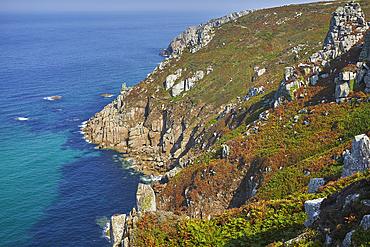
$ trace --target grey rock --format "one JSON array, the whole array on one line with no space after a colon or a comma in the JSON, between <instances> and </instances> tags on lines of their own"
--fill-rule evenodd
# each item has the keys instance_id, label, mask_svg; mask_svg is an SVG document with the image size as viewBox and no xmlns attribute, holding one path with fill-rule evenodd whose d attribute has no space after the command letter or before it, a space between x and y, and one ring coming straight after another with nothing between
<instances>
[{"instance_id":1,"label":"grey rock","mask_svg":"<svg viewBox=\"0 0 370 247\"><path fill-rule=\"evenodd\" d=\"M353 231L348 232L345 237L345 238L342 243L342 245L343 247L347 247L351 246L351 238L352 234L356 231L355 230L351 230Z\"/></svg>"},{"instance_id":2,"label":"grey rock","mask_svg":"<svg viewBox=\"0 0 370 247\"><path fill-rule=\"evenodd\" d=\"M259 87L260 88L256 87L251 87L248 91L247 95L252 96L258 96L263 89L263 86Z\"/></svg>"},{"instance_id":3,"label":"grey rock","mask_svg":"<svg viewBox=\"0 0 370 247\"><path fill-rule=\"evenodd\" d=\"M282 97L279 97L276 99L275 100L273 103L273 107L275 108L281 105L282 105L283 101L282 102Z\"/></svg>"},{"instance_id":4,"label":"grey rock","mask_svg":"<svg viewBox=\"0 0 370 247\"><path fill-rule=\"evenodd\" d=\"M164 87L166 91L172 87L177 79L182 76L181 75L182 69L179 69L175 71L175 73L170 75L166 77L166 80L164 84Z\"/></svg>"},{"instance_id":5,"label":"grey rock","mask_svg":"<svg viewBox=\"0 0 370 247\"><path fill-rule=\"evenodd\" d=\"M330 245L332 242L332 238L328 235L330 234L326 234L325 242L326 246Z\"/></svg>"},{"instance_id":6,"label":"grey rock","mask_svg":"<svg viewBox=\"0 0 370 247\"><path fill-rule=\"evenodd\" d=\"M287 81L291 79L293 75L294 76L295 74L295 68L293 67L285 67L285 81Z\"/></svg>"},{"instance_id":7,"label":"grey rock","mask_svg":"<svg viewBox=\"0 0 370 247\"><path fill-rule=\"evenodd\" d=\"M342 98L346 98L349 94L351 90L350 83L345 81L341 81L342 83L340 84L338 83L335 88L335 95L334 95L336 99Z\"/></svg>"},{"instance_id":8,"label":"grey rock","mask_svg":"<svg viewBox=\"0 0 370 247\"><path fill-rule=\"evenodd\" d=\"M138 212L144 213L151 212L156 212L156 203L155 194L153 190L150 185L139 183L136 195Z\"/></svg>"},{"instance_id":9,"label":"grey rock","mask_svg":"<svg viewBox=\"0 0 370 247\"><path fill-rule=\"evenodd\" d=\"M315 85L316 85L319 79L319 76L316 74L314 75L313 76L309 78L309 83L314 86Z\"/></svg>"},{"instance_id":10,"label":"grey rock","mask_svg":"<svg viewBox=\"0 0 370 247\"><path fill-rule=\"evenodd\" d=\"M226 105L224 109L220 115L217 119L218 120L219 120L226 116L233 108L233 104L230 104Z\"/></svg>"},{"instance_id":11,"label":"grey rock","mask_svg":"<svg viewBox=\"0 0 370 247\"><path fill-rule=\"evenodd\" d=\"M267 110L263 112L259 115L259 119L264 120L262 121L267 121L269 116L269 111Z\"/></svg>"},{"instance_id":12,"label":"grey rock","mask_svg":"<svg viewBox=\"0 0 370 247\"><path fill-rule=\"evenodd\" d=\"M308 194L312 194L313 193L320 187L324 185L325 185L325 180L322 178L314 178L310 180L308 187Z\"/></svg>"},{"instance_id":13,"label":"grey rock","mask_svg":"<svg viewBox=\"0 0 370 247\"><path fill-rule=\"evenodd\" d=\"M370 230L370 214L366 215L365 215L362 220L360 224L366 232L369 228Z\"/></svg>"},{"instance_id":14,"label":"grey rock","mask_svg":"<svg viewBox=\"0 0 370 247\"><path fill-rule=\"evenodd\" d=\"M364 134L356 136L352 144L351 153L347 149L344 153L344 163L342 171L342 177L347 177L358 172L363 172L369 168L370 166L370 141L368 137Z\"/></svg>"},{"instance_id":15,"label":"grey rock","mask_svg":"<svg viewBox=\"0 0 370 247\"><path fill-rule=\"evenodd\" d=\"M308 218L309 219L304 222L304 225L308 228L310 224L314 222L317 218L318 219L320 212L320 208L322 201L326 199L326 197L323 197L325 198L321 198L312 200L305 201L304 205L305 207L305 211L307 215Z\"/></svg>"},{"instance_id":16,"label":"grey rock","mask_svg":"<svg viewBox=\"0 0 370 247\"><path fill-rule=\"evenodd\" d=\"M222 144L222 158L227 158L229 156L230 152L230 147L228 145L224 144Z\"/></svg>"},{"instance_id":17,"label":"grey rock","mask_svg":"<svg viewBox=\"0 0 370 247\"><path fill-rule=\"evenodd\" d=\"M260 69L256 71L256 75L259 76L263 75L266 71L266 68L262 68L264 69Z\"/></svg>"},{"instance_id":18,"label":"grey rock","mask_svg":"<svg viewBox=\"0 0 370 247\"><path fill-rule=\"evenodd\" d=\"M121 246L121 243L123 239L124 229L125 228L126 216L125 214L117 214L119 215L114 215L111 217L110 224L110 236L111 242L113 247L116 247Z\"/></svg>"},{"instance_id":19,"label":"grey rock","mask_svg":"<svg viewBox=\"0 0 370 247\"><path fill-rule=\"evenodd\" d=\"M181 81L172 87L171 92L170 92L172 97L174 97L178 95L184 91L188 91L189 90L196 85L194 83L204 78L205 73L202 71L198 71L196 72L195 72L193 77L187 78L186 80L182 81Z\"/></svg>"}]
</instances>

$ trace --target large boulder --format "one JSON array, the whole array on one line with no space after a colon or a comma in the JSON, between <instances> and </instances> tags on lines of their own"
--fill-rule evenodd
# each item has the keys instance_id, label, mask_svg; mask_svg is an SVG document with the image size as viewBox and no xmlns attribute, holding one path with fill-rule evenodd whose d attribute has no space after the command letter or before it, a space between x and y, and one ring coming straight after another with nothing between
<instances>
[{"instance_id":1,"label":"large boulder","mask_svg":"<svg viewBox=\"0 0 370 247\"><path fill-rule=\"evenodd\" d=\"M140 212L144 214L148 212L156 212L156 203L155 194L153 190L150 185L139 183L136 195L138 212Z\"/></svg>"},{"instance_id":2,"label":"large boulder","mask_svg":"<svg viewBox=\"0 0 370 247\"><path fill-rule=\"evenodd\" d=\"M113 247L116 247L121 246L121 243L123 239L124 229L125 228L126 216L125 214L116 214L111 217L110 224L110 236L111 242Z\"/></svg>"},{"instance_id":3,"label":"large boulder","mask_svg":"<svg viewBox=\"0 0 370 247\"><path fill-rule=\"evenodd\" d=\"M196 71L193 76L183 81L181 81L174 86L173 87L171 91L171 96L174 97L180 94L181 92L190 90L191 88L195 86L195 82L196 82L204 78L205 73L204 72L200 70L201 71Z\"/></svg>"},{"instance_id":4,"label":"large boulder","mask_svg":"<svg viewBox=\"0 0 370 247\"><path fill-rule=\"evenodd\" d=\"M164 82L164 86L165 90L167 90L171 88L174 84L176 80L180 77L181 77L181 73L182 71L183 70L179 69L177 70L176 70L174 74L170 74L170 75L166 77L166 81Z\"/></svg>"},{"instance_id":5,"label":"large boulder","mask_svg":"<svg viewBox=\"0 0 370 247\"><path fill-rule=\"evenodd\" d=\"M325 185L325 180L322 178L314 178L310 180L308 187L308 194L312 194L313 193L320 187L324 185Z\"/></svg>"},{"instance_id":6,"label":"large boulder","mask_svg":"<svg viewBox=\"0 0 370 247\"><path fill-rule=\"evenodd\" d=\"M367 230L370 229L370 214L366 215L365 215L362 220L360 224L363 228L365 231L369 231Z\"/></svg>"},{"instance_id":7,"label":"large boulder","mask_svg":"<svg viewBox=\"0 0 370 247\"><path fill-rule=\"evenodd\" d=\"M363 134L361 135L355 136L355 138L352 144L351 152L347 151L349 150L344 151L343 155L344 159L344 163L342 171L342 177L347 177L358 172L363 172L369 168L370 166L370 141L367 135Z\"/></svg>"},{"instance_id":8,"label":"large boulder","mask_svg":"<svg viewBox=\"0 0 370 247\"><path fill-rule=\"evenodd\" d=\"M305 207L305 211L307 215L308 218L309 219L304 222L304 225L308 228L310 224L314 222L315 220L319 218L321 202L327 198L325 197L323 198L305 201L304 205Z\"/></svg>"}]
</instances>

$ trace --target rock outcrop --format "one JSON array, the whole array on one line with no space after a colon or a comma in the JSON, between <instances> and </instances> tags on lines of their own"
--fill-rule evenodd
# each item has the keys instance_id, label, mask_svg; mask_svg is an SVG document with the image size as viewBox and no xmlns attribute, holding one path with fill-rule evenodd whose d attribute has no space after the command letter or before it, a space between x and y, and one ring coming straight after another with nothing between
<instances>
[{"instance_id":1,"label":"rock outcrop","mask_svg":"<svg viewBox=\"0 0 370 247\"><path fill-rule=\"evenodd\" d=\"M342 101L343 99L347 98L351 91L353 91L354 85L354 80L356 76L356 73L351 71L341 71L338 78L337 76L334 81L336 85L335 89L335 93L334 96L336 100L338 103Z\"/></svg>"},{"instance_id":2,"label":"rock outcrop","mask_svg":"<svg viewBox=\"0 0 370 247\"><path fill-rule=\"evenodd\" d=\"M341 177L347 177L358 172L363 172L368 169L369 169L370 165L370 141L368 137L364 134L356 136L352 144L351 152L348 150L344 151L342 155L344 157L342 173Z\"/></svg>"},{"instance_id":3,"label":"rock outcrop","mask_svg":"<svg viewBox=\"0 0 370 247\"><path fill-rule=\"evenodd\" d=\"M165 56L176 56L181 55L186 46L191 46L190 52L194 53L208 44L212 40L213 36L213 28L220 25L246 15L255 11L256 10L244 10L246 11L235 12L225 16L215 19L211 20L205 24L202 24L197 27L193 26L189 27L182 33L172 40L167 49L160 53L160 55Z\"/></svg>"},{"instance_id":4,"label":"rock outcrop","mask_svg":"<svg viewBox=\"0 0 370 247\"><path fill-rule=\"evenodd\" d=\"M175 71L175 73L168 76L167 77L165 83L164 81L164 86L165 90L169 90L174 85L176 80L180 77L181 77L181 73L182 71L183 70L179 69Z\"/></svg>"},{"instance_id":5,"label":"rock outcrop","mask_svg":"<svg viewBox=\"0 0 370 247\"><path fill-rule=\"evenodd\" d=\"M154 213L155 211L156 213L156 205L155 194L153 190L150 185L139 183L136 195L137 203L137 208L138 212L144 214L150 212Z\"/></svg>"},{"instance_id":6,"label":"rock outcrop","mask_svg":"<svg viewBox=\"0 0 370 247\"><path fill-rule=\"evenodd\" d=\"M181 81L172 87L171 94L172 97L174 97L185 91L185 92L189 90L195 86L195 82L199 81L199 80L203 79L203 78L205 74L202 70L195 72L193 76L184 80L185 81Z\"/></svg>"},{"instance_id":7,"label":"rock outcrop","mask_svg":"<svg viewBox=\"0 0 370 247\"><path fill-rule=\"evenodd\" d=\"M117 247L122 245L121 244L123 239L124 230L126 221L126 216L127 215L123 214L112 215L110 222L110 236L111 242L113 247Z\"/></svg>"},{"instance_id":8,"label":"rock outcrop","mask_svg":"<svg viewBox=\"0 0 370 247\"><path fill-rule=\"evenodd\" d=\"M311 224L317 219L318 219L320 213L320 209L321 203L327 198L325 197L326 198L322 198L311 200L305 201L304 205L305 207L305 211L307 215L308 218L309 219L304 222L304 225L308 228L310 224Z\"/></svg>"},{"instance_id":9,"label":"rock outcrop","mask_svg":"<svg viewBox=\"0 0 370 247\"><path fill-rule=\"evenodd\" d=\"M324 185L325 185L325 180L322 178L314 178L310 180L308 187L308 194L312 194L313 193L320 187Z\"/></svg>"},{"instance_id":10,"label":"rock outcrop","mask_svg":"<svg viewBox=\"0 0 370 247\"><path fill-rule=\"evenodd\" d=\"M342 7L339 7L332 15L330 27L324 42L322 49L311 55L307 61L308 64L301 64L296 67L287 67L285 70L285 74L284 78L279 85L279 87L275 94L275 100L272 105L276 107L280 105L284 102L284 98L289 101L294 100L294 92L302 86L314 85L318 82L319 76L318 72L321 71L320 66L330 66L329 60L335 58L348 51L358 43L365 35L368 29L368 25L364 18L364 15L359 4L351 2ZM356 73L349 71L345 71L335 80L336 86L335 97L338 102L347 97L353 89L353 84ZM362 55L362 59L368 59L367 49ZM364 72L359 83L366 83L362 81L367 74L367 70L366 73ZM369 90L370 88L370 77L366 77L366 80L369 81ZM308 75L309 77L308 81L302 77ZM369 47L369 45L365 45L365 47ZM301 67L300 71L297 67Z\"/></svg>"}]
</instances>

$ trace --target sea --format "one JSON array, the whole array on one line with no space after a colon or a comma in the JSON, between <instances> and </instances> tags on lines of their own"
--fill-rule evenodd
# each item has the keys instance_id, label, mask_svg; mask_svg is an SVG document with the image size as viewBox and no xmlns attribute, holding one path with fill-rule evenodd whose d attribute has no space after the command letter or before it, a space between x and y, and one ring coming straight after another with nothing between
<instances>
[{"instance_id":1,"label":"sea","mask_svg":"<svg viewBox=\"0 0 370 247\"><path fill-rule=\"evenodd\" d=\"M135 195L138 183L151 181L130 167L127 155L113 150L98 150L94 144L86 142L81 130L88 119L112 101L118 95L123 83L131 87L143 80L164 58L158 55L161 48L167 48L170 41L189 26L196 26L213 18L228 14L220 12L140 11L136 12L22 12L0 12L0 246L110 246L110 241L106 234L109 218L116 213L129 213L136 203ZM109 94L113 97L105 97L101 94Z\"/></svg>"}]
</instances>

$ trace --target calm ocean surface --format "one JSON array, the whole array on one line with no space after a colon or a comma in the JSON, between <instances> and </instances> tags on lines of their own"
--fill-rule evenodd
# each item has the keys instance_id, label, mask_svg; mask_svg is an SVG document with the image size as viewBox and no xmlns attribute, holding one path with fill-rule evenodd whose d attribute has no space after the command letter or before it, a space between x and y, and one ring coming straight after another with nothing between
<instances>
[{"instance_id":1,"label":"calm ocean surface","mask_svg":"<svg viewBox=\"0 0 370 247\"><path fill-rule=\"evenodd\" d=\"M137 183L141 181L141 175L128 168L121 160L124 155L111 150L95 150L94 145L85 142L80 132L81 124L115 98L105 98L100 95L107 92L116 96L124 82L129 86L133 86L146 77L164 58L158 55L160 48L166 48L170 41L188 27L229 13L140 13L21 13L0 13L0 20L0 227L0 246L110 246L109 240L103 234L108 218L115 213L128 213L135 204L135 195ZM63 96L58 100L50 100L46 98L55 95Z\"/></svg>"}]
</instances>

